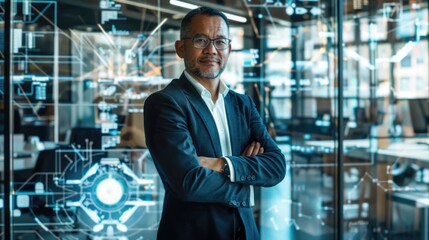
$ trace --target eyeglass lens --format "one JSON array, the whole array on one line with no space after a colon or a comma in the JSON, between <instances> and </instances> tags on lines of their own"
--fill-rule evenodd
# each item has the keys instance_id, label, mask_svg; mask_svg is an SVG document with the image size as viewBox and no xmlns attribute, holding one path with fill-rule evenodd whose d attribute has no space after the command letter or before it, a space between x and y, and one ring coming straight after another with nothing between
<instances>
[{"instance_id":1,"label":"eyeglass lens","mask_svg":"<svg viewBox=\"0 0 429 240\"><path fill-rule=\"evenodd\" d=\"M205 48L210 44L208 43L213 42L216 49L217 49L221 50L226 48L229 46L229 42L230 40L225 38L211 39L204 37L194 37L192 39L194 47L199 48Z\"/></svg>"}]
</instances>

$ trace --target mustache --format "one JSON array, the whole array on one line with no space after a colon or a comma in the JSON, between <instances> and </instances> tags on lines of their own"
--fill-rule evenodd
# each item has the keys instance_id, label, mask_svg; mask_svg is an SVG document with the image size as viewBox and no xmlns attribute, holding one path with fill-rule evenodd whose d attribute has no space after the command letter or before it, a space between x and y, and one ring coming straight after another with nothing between
<instances>
[{"instance_id":1,"label":"mustache","mask_svg":"<svg viewBox=\"0 0 429 240\"><path fill-rule=\"evenodd\" d=\"M220 58L213 56L205 56L201 57L197 60L202 61L213 61L220 62Z\"/></svg>"}]
</instances>

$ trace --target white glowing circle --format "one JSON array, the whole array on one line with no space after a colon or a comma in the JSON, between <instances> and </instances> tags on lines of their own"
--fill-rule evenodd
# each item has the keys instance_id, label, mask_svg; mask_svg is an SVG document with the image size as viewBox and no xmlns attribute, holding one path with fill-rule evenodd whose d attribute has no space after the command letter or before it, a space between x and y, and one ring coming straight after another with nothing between
<instances>
[{"instance_id":1,"label":"white glowing circle","mask_svg":"<svg viewBox=\"0 0 429 240\"><path fill-rule=\"evenodd\" d=\"M121 200L122 197L124 192L123 187L118 181L113 178L109 178L102 180L98 185L96 189L96 195L100 201L104 204L109 205L113 205L117 203Z\"/></svg>"},{"instance_id":2,"label":"white glowing circle","mask_svg":"<svg viewBox=\"0 0 429 240\"><path fill-rule=\"evenodd\" d=\"M294 11L294 8L289 6L286 8L286 14L290 16L293 15Z\"/></svg>"}]
</instances>

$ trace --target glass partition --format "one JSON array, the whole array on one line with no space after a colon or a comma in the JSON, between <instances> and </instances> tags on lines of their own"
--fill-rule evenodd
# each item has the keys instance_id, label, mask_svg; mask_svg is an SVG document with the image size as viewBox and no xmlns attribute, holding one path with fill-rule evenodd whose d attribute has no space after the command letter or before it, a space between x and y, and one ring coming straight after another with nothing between
<instances>
[{"instance_id":1,"label":"glass partition","mask_svg":"<svg viewBox=\"0 0 429 240\"><path fill-rule=\"evenodd\" d=\"M344 182L344 238L352 239L428 239L429 182L427 176L429 155L428 134L429 85L428 74L428 40L427 36L428 24L428 6L427 1L405 3L401 1L375 1L363 6L354 6L354 12L344 12L344 22L354 23L349 30L359 36L344 43L344 64L349 67L344 69L344 82L348 91L344 88L344 102L344 112L349 114L344 116L347 120L344 144L344 165L345 169ZM344 39L350 33L344 31Z\"/></svg>"},{"instance_id":2,"label":"glass partition","mask_svg":"<svg viewBox=\"0 0 429 240\"><path fill-rule=\"evenodd\" d=\"M159 12L150 13L147 17L152 20L141 27L139 18L132 17L131 11L112 1L89 2L85 3L61 1L12 1L12 19L10 32L12 36L11 61L11 102L13 128L10 135L12 155L11 164L12 182L11 197L2 195L1 199L10 198L10 206L0 205L2 209L11 209L11 226L2 226L10 231L10 236L2 235L4 239L132 239L155 239L161 211L164 191L146 147L143 128L143 104L149 94L162 88L168 81L160 72L161 63L173 60L159 56L162 51L160 27L167 21L160 18Z\"/></svg>"},{"instance_id":3,"label":"glass partition","mask_svg":"<svg viewBox=\"0 0 429 240\"><path fill-rule=\"evenodd\" d=\"M272 188L261 189L261 204L260 211L261 239L336 239L338 229L336 211L337 207L336 196L336 168L338 164L336 151L338 116L337 88L338 84L338 40L336 33L338 26L335 4L327 1L317 2L288 2L281 6L277 3L270 4L267 10L276 11L281 8L284 12L282 19L289 22L288 27L275 22L268 22L266 28L267 35L266 44L266 59L263 66L265 84L270 97L267 102L273 122L275 137L283 150L289 164L286 178L282 183Z\"/></svg>"},{"instance_id":4,"label":"glass partition","mask_svg":"<svg viewBox=\"0 0 429 240\"><path fill-rule=\"evenodd\" d=\"M232 90L250 95L257 106L269 132L282 150L287 160L287 175L281 183L271 188L255 188L256 204L253 211L262 239L429 239L429 100L428 1L400 1L252 0L226 1L188 1L199 5L210 6L245 17L247 22L241 23L231 20L232 51L223 78ZM160 89L183 72L183 62L175 53L174 43L179 37L180 20L188 10L174 6L167 1L134 1L116 0L74 1L58 0L0 1L0 49L1 55L0 104L0 176L2 183L0 202L2 239L155 239L162 210L164 190L145 145L143 113L143 105L147 96ZM6 31L11 36L9 60L4 42ZM11 27L6 23L6 3L10 3ZM5 63L11 64L10 79L7 74ZM5 195L4 188L11 185L11 195Z\"/></svg>"}]
</instances>

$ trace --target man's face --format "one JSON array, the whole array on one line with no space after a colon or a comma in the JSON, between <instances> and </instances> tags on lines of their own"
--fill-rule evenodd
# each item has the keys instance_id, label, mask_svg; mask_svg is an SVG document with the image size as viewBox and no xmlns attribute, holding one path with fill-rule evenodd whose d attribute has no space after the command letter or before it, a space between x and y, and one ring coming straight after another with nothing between
<instances>
[{"instance_id":1,"label":"man's face","mask_svg":"<svg viewBox=\"0 0 429 240\"><path fill-rule=\"evenodd\" d=\"M231 49L230 45L225 49L219 50L214 47L213 42L210 42L206 48L201 49L193 47L192 37L207 37L211 39L222 38L227 38L229 37L227 25L221 17L217 16L198 15L193 17L188 35L188 39L183 39L176 42L176 51L179 57L184 58L185 67L187 71L197 79L218 79L220 75L223 71L226 65Z\"/></svg>"}]
</instances>

